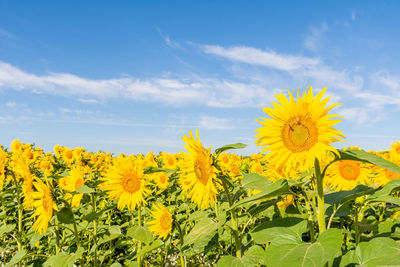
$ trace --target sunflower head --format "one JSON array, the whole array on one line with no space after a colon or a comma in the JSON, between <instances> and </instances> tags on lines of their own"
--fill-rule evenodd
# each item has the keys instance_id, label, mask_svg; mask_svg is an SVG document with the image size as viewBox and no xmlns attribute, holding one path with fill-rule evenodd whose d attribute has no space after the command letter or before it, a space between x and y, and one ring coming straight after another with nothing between
<instances>
[{"instance_id":1,"label":"sunflower head","mask_svg":"<svg viewBox=\"0 0 400 267\"><path fill-rule=\"evenodd\" d=\"M211 153L211 146L207 149L202 146L197 129L196 132L197 141L190 130L189 137L185 135L182 140L187 144L183 146L188 150L189 153L183 153L183 159L180 165L180 183L183 191L187 193L192 202L194 202L201 208L206 208L212 205L216 198L217 190L214 183L216 176L216 169L213 164L213 159Z\"/></svg>"},{"instance_id":2,"label":"sunflower head","mask_svg":"<svg viewBox=\"0 0 400 267\"><path fill-rule=\"evenodd\" d=\"M171 233L173 220L170 212L166 207L161 204L153 204L153 208L150 213L153 218L153 220L149 222L148 221L149 229L150 231L154 233L155 236L159 236L161 238L166 239L169 233Z\"/></svg>"},{"instance_id":3,"label":"sunflower head","mask_svg":"<svg viewBox=\"0 0 400 267\"><path fill-rule=\"evenodd\" d=\"M284 94L276 95L278 103L272 103L273 108L263 108L264 112L268 114L271 118L262 118L255 120L263 126L257 130L256 141L257 146L261 146L264 152L268 152L273 164L279 168L292 169L300 167L302 172L308 170L314 165L315 158L322 160L328 156L328 150L337 153L337 150L329 144L337 141L341 141L344 137L341 132L331 127L341 121L333 118L340 116L336 115L328 115L329 110L340 104L336 104L326 107L330 97L323 99L322 98L327 88L325 88L314 97L313 91L311 87L300 97L299 92L296 100L290 91L288 100Z\"/></svg>"},{"instance_id":4,"label":"sunflower head","mask_svg":"<svg viewBox=\"0 0 400 267\"><path fill-rule=\"evenodd\" d=\"M33 225L34 230L42 234L45 233L48 227L48 224L51 219L53 214L53 210L58 210L57 206L52 197L51 192L49 185L44 183L43 181L36 177L33 183L34 186L37 191L32 193L33 203L34 208L35 206L35 211L32 217L38 217Z\"/></svg>"},{"instance_id":5,"label":"sunflower head","mask_svg":"<svg viewBox=\"0 0 400 267\"><path fill-rule=\"evenodd\" d=\"M114 163L114 165L110 167L105 176L104 181L101 185L100 188L106 191L110 199L113 200L118 199L118 208L121 209L128 207L129 210L133 210L137 206L139 206L143 203L147 202L143 199L149 192L146 186L148 182L144 179L143 168L143 159L139 158L134 159L129 157L122 158L117 158Z\"/></svg>"}]
</instances>

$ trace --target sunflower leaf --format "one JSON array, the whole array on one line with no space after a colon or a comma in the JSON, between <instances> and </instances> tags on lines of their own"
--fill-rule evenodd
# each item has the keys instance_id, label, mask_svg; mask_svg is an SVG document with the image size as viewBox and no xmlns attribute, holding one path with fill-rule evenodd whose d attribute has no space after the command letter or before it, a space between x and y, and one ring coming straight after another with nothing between
<instances>
[{"instance_id":1,"label":"sunflower leaf","mask_svg":"<svg viewBox=\"0 0 400 267\"><path fill-rule=\"evenodd\" d=\"M352 160L359 161L376 165L397 173L400 173L400 166L397 165L392 162L368 152L361 150L351 149L348 149L344 150L339 150L340 160Z\"/></svg>"},{"instance_id":2,"label":"sunflower leaf","mask_svg":"<svg viewBox=\"0 0 400 267\"><path fill-rule=\"evenodd\" d=\"M72 210L70 209L72 208L64 207L56 214L57 218L61 223L70 224L74 223L74 219Z\"/></svg>"},{"instance_id":3,"label":"sunflower leaf","mask_svg":"<svg viewBox=\"0 0 400 267\"><path fill-rule=\"evenodd\" d=\"M234 143L236 144L232 144L226 145L215 150L216 157L218 157L219 154L225 151L232 149L242 149L246 147L247 147L247 145L242 143Z\"/></svg>"}]
</instances>

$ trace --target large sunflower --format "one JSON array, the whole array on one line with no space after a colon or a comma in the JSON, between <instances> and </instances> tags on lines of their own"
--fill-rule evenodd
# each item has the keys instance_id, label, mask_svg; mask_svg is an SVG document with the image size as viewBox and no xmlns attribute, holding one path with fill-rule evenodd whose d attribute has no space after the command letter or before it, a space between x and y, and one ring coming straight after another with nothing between
<instances>
[{"instance_id":1,"label":"large sunflower","mask_svg":"<svg viewBox=\"0 0 400 267\"><path fill-rule=\"evenodd\" d=\"M38 178L35 178L35 181L32 182L34 186L37 191L32 193L33 200L33 206L35 207L35 211L32 217L37 217L37 219L33 225L34 230L41 234L45 233L48 227L48 223L51 219L53 214L53 210L58 210L56 203L53 200L49 186L42 181Z\"/></svg>"},{"instance_id":2,"label":"large sunflower","mask_svg":"<svg viewBox=\"0 0 400 267\"><path fill-rule=\"evenodd\" d=\"M140 206L141 204L146 202L143 198L150 192L146 187L147 182L144 177L142 165L143 165L143 159L138 158L134 159L130 157L123 158L117 158L106 174L104 180L100 187L107 192L108 195L111 200L119 199L117 205L120 210L127 206L131 212L136 206Z\"/></svg>"},{"instance_id":3,"label":"large sunflower","mask_svg":"<svg viewBox=\"0 0 400 267\"><path fill-rule=\"evenodd\" d=\"M207 208L213 205L216 198L217 189L214 184L214 179L216 179L216 170L213 164L211 152L211 146L207 149L203 147L199 138L198 130L196 130L197 141L194 137L191 131L189 137L185 135L181 139L187 144L183 146L190 152L188 153L183 153L183 159L180 165L180 183L184 192L188 192L188 197L201 208Z\"/></svg>"},{"instance_id":4,"label":"large sunflower","mask_svg":"<svg viewBox=\"0 0 400 267\"><path fill-rule=\"evenodd\" d=\"M154 220L147 223L149 226L149 230L154 233L155 236L159 236L161 238L165 239L171 231L173 221L172 216L169 210L161 204L155 205L157 204L153 204L153 209L154 210L150 211L151 215L154 219Z\"/></svg>"},{"instance_id":5,"label":"large sunflower","mask_svg":"<svg viewBox=\"0 0 400 267\"><path fill-rule=\"evenodd\" d=\"M269 157L277 168L293 169L297 168L301 171L309 170L314 164L315 158L322 160L327 157L328 151L337 152L335 148L330 145L330 143L343 140L342 132L331 127L341 121L333 118L341 117L337 115L328 115L328 111L340 104L334 104L326 107L330 97L323 99L322 98L327 89L325 88L314 97L312 89L310 85L308 92L304 92L301 97L297 93L297 101L289 91L289 99L287 99L284 94L275 95L279 103L272 102L273 108L263 108L264 112L268 114L271 118L265 118L255 119L263 126L257 130L256 141L257 146L261 146L264 152L268 152Z\"/></svg>"}]
</instances>

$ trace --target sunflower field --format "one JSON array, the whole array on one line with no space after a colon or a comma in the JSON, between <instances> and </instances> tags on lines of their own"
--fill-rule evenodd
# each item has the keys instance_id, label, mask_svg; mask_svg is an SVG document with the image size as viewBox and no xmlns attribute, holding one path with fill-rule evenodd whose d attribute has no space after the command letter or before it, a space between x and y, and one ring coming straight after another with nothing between
<instances>
[{"instance_id":1,"label":"sunflower field","mask_svg":"<svg viewBox=\"0 0 400 267\"><path fill-rule=\"evenodd\" d=\"M56 145L53 152L44 152L40 147L14 140L9 148L0 147L0 263L4 266L263 266L400 266L400 143L395 141L387 151L365 151L357 147L337 149L331 144L345 140L344 134L333 127L342 120L339 115L328 114L337 104L327 106L330 97L324 98L325 89L315 95L310 86L303 94L276 95L277 101L264 110L268 117L256 119L262 125L256 130L255 143L261 148L260 153L242 157L238 151L247 145L239 143L227 145L213 150L201 143L198 130L182 135L183 152L175 153L116 155L104 152L91 153L82 148L69 148Z\"/></svg>"}]
</instances>

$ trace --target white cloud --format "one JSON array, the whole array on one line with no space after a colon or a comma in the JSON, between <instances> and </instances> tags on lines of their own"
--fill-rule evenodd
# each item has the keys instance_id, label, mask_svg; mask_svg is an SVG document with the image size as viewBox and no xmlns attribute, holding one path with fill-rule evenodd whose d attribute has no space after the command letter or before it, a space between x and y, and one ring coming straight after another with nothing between
<instances>
[{"instance_id":1,"label":"white cloud","mask_svg":"<svg viewBox=\"0 0 400 267\"><path fill-rule=\"evenodd\" d=\"M233 129L234 127L232 124L232 120L227 118L220 118L208 116L202 116L199 123L199 128L203 128L213 130L224 130Z\"/></svg>"},{"instance_id":2,"label":"white cloud","mask_svg":"<svg viewBox=\"0 0 400 267\"><path fill-rule=\"evenodd\" d=\"M320 87L326 87L335 88L355 92L360 90L363 85L363 78L356 73L357 70L352 71L346 70L336 70L331 67L324 64L320 59L301 56L282 54L272 51L266 51L250 47L246 47L242 46L225 48L220 46L215 46L207 45L203 47L203 53L213 54L230 60L248 64L250 65L266 67L273 70L277 70L290 75L297 83L310 84Z\"/></svg>"},{"instance_id":3,"label":"white cloud","mask_svg":"<svg viewBox=\"0 0 400 267\"><path fill-rule=\"evenodd\" d=\"M233 47L225 48L220 46L210 45L203 45L203 52L208 54L212 54L233 60L245 63L254 65L258 65L286 71L290 71L303 68L307 68L311 66L319 65L319 59L315 58L309 58L301 56L295 56L291 55L279 54L274 51L265 51L250 47L242 46Z\"/></svg>"},{"instance_id":4,"label":"white cloud","mask_svg":"<svg viewBox=\"0 0 400 267\"><path fill-rule=\"evenodd\" d=\"M78 102L90 104L94 104L98 103L98 100L94 99L87 99L81 98L77 100L80 101Z\"/></svg>"},{"instance_id":5,"label":"white cloud","mask_svg":"<svg viewBox=\"0 0 400 267\"><path fill-rule=\"evenodd\" d=\"M193 104L220 107L255 106L260 105L266 101L271 94L267 89L263 88L256 84L241 83L233 81L220 80L213 78L203 78L195 76L180 78L161 78L142 79L127 77L101 80L87 79L68 73L52 73L42 76L29 73L7 63L0 61L0 89L11 89L19 91L28 91L39 94L49 94L77 98L79 102L90 103L95 103L100 99L105 100L110 99L125 98L139 101L163 103L169 105L179 105L184 106Z\"/></svg>"},{"instance_id":6,"label":"white cloud","mask_svg":"<svg viewBox=\"0 0 400 267\"><path fill-rule=\"evenodd\" d=\"M355 107L353 108L340 108L336 113L344 117L344 119L354 121L358 124L360 125L364 123L370 119L370 117L368 113L368 109L367 108L359 107Z\"/></svg>"}]
</instances>

